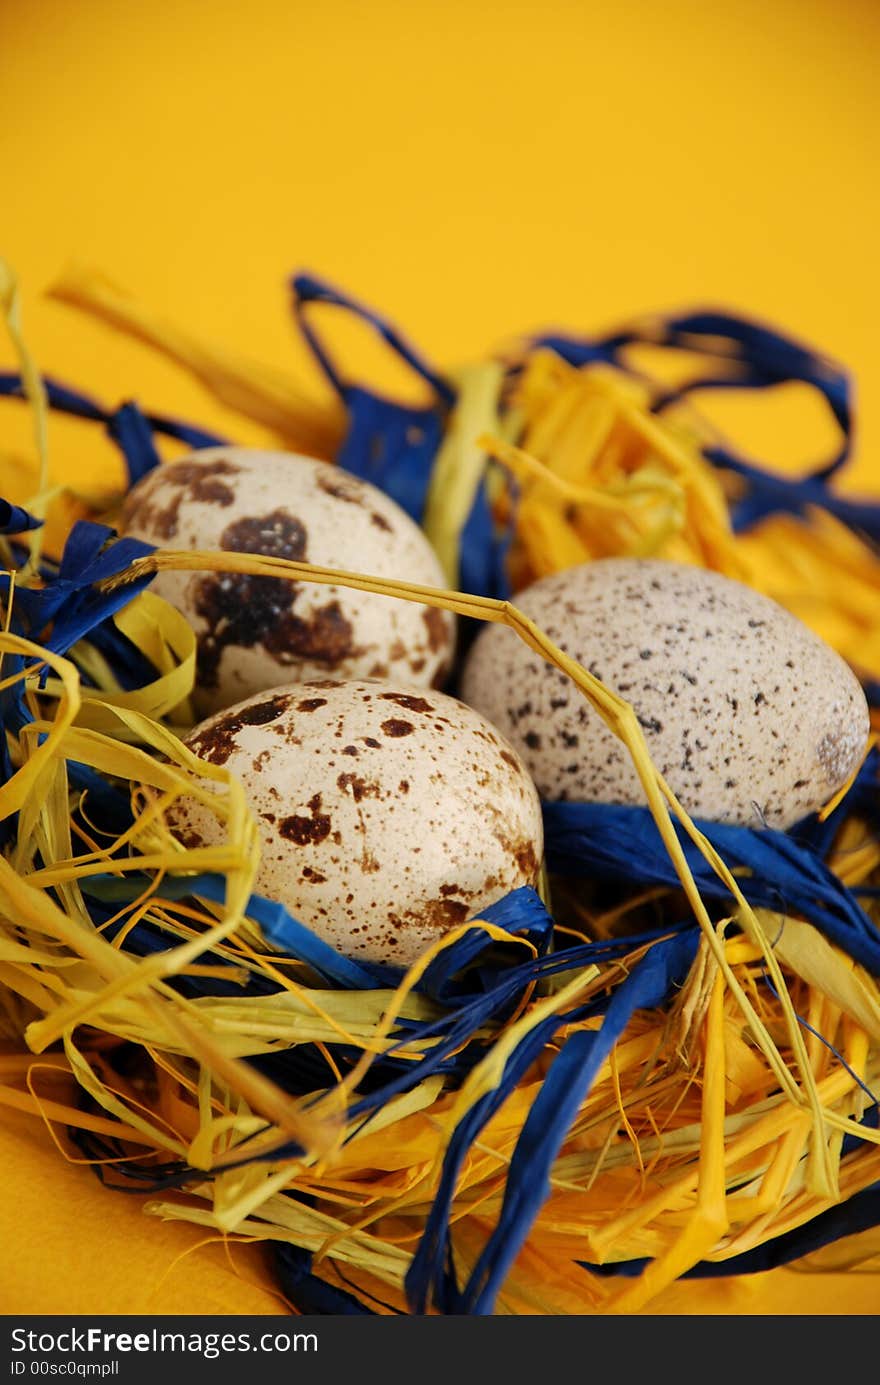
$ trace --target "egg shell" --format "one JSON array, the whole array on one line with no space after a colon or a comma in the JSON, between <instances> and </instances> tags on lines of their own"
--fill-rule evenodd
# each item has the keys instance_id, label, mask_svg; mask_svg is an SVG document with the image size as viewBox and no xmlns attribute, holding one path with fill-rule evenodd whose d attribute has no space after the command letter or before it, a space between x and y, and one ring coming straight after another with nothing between
<instances>
[{"instance_id":1,"label":"egg shell","mask_svg":"<svg viewBox=\"0 0 880 1385\"><path fill-rule=\"evenodd\" d=\"M259 823L263 853L255 886L347 956L405 966L413 962L427 944L517 887L536 882L544 849L540 799L518 755L476 711L440 692L372 680L320 681L267 691L202 723L186 741L198 756L228 769L241 782ZM187 846L222 842L224 833L213 813L194 799L183 799L172 814L172 826Z\"/></svg>"},{"instance_id":2,"label":"egg shell","mask_svg":"<svg viewBox=\"0 0 880 1385\"><path fill-rule=\"evenodd\" d=\"M722 822L784 829L824 805L857 767L869 732L868 706L859 682L840 656L781 606L745 585L708 570L660 560L609 558L574 567L540 580L518 593L514 603L562 649L634 707L654 764L691 816ZM543 798L643 805L646 799L628 752L565 675L530 650L509 628L494 625L481 632L468 654L461 682L461 696L494 723L522 754Z\"/></svg>"},{"instance_id":3,"label":"egg shell","mask_svg":"<svg viewBox=\"0 0 880 1385\"><path fill-rule=\"evenodd\" d=\"M440 563L425 534L389 496L330 463L287 453L224 447L205 449L153 470L131 489L123 506L123 532L160 547L253 552L435 587L446 585ZM159 572L152 588L184 614L196 632L198 646L195 705L202 716L281 682L321 677L384 676L425 687L443 684L452 660L456 620L450 613L418 603L337 586L227 573Z\"/></svg>"}]
</instances>

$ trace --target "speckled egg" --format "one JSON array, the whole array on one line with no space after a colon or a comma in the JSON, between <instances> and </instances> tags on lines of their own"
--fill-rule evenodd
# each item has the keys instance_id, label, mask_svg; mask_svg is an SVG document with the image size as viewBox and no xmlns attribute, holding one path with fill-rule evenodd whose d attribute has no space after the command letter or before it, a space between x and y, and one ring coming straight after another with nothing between
<instances>
[{"instance_id":1,"label":"speckled egg","mask_svg":"<svg viewBox=\"0 0 880 1385\"><path fill-rule=\"evenodd\" d=\"M842 659L789 612L747 586L708 570L657 560L608 558L565 570L537 582L517 594L516 603L559 647L634 706L654 763L691 816L729 823L785 829L822 806L857 768L869 730L868 708L860 684ZM511 629L494 625L481 632L468 655L460 695L496 725L521 753L544 799L639 804L646 800L626 748L608 729L567 677L527 648Z\"/></svg>"},{"instance_id":2,"label":"speckled egg","mask_svg":"<svg viewBox=\"0 0 880 1385\"><path fill-rule=\"evenodd\" d=\"M386 494L329 463L287 453L222 447L202 450L152 471L129 491L120 524L125 533L161 547L252 552L443 588L442 568L423 531ZM279 683L321 677L384 676L425 687L442 686L451 662L455 635L455 616L429 606L342 587L233 574L162 572L152 588L182 612L196 631L198 646L195 703L202 716Z\"/></svg>"},{"instance_id":3,"label":"speckled egg","mask_svg":"<svg viewBox=\"0 0 880 1385\"><path fill-rule=\"evenodd\" d=\"M202 758L227 768L242 784L260 825L262 850L257 891L285 905L294 916L349 957L407 966L441 933L471 917L515 888L537 881L543 850L542 818L538 794L519 756L480 714L447 694L374 680L320 681L269 690L205 721L188 738L189 747ZM214 815L193 799L178 803L172 826L186 845L214 844L223 838Z\"/></svg>"}]
</instances>

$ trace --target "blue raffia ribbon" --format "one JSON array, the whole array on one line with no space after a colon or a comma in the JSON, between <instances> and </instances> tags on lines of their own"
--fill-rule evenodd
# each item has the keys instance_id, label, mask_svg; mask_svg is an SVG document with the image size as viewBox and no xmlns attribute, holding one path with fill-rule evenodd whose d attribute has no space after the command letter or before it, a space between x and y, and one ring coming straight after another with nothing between
<instances>
[{"instance_id":1,"label":"blue raffia ribbon","mask_svg":"<svg viewBox=\"0 0 880 1385\"><path fill-rule=\"evenodd\" d=\"M277 1274L282 1287L301 1314L310 1315L338 1316L373 1315L373 1310L364 1305L355 1295L328 1284L312 1272L313 1254L292 1244L280 1243L274 1249L274 1257Z\"/></svg>"},{"instance_id":2,"label":"blue raffia ribbon","mask_svg":"<svg viewBox=\"0 0 880 1385\"><path fill-rule=\"evenodd\" d=\"M712 358L718 369L691 377L673 389L659 390L653 406L657 414L690 394L707 389L765 389L788 382L801 382L819 393L841 434L838 449L817 469L798 478L784 477L720 444L703 446L703 454L714 466L739 476L744 493L730 505L733 530L741 533L772 513L803 515L812 507L821 507L854 530L874 539L880 538L880 504L838 495L830 484L851 455L853 428L852 386L847 372L817 351L769 326L729 313L705 310L649 318L602 336L586 340L558 334L535 335L530 344L551 349L574 366L603 362L633 374L626 349L642 343ZM291 279L294 310L301 329L320 366L346 406L350 428L336 460L349 471L381 487L419 523L423 519L433 463L442 441L445 419L455 400L453 388L385 318L317 277L302 272ZM421 409L402 406L344 378L305 310L312 304L327 304L347 310L372 326L389 346L431 388L436 403ZM505 561L512 534L498 529L491 512L484 478L462 533L459 587L475 593L504 599L511 595Z\"/></svg>"},{"instance_id":3,"label":"blue raffia ribbon","mask_svg":"<svg viewBox=\"0 0 880 1385\"><path fill-rule=\"evenodd\" d=\"M553 921L539 897L531 887L521 887L480 913L480 918L510 933L511 945L498 943L476 928L447 948L429 965L416 988L444 1008L438 1019L429 1023L398 1019L396 1027L397 1042L373 1064L370 1088L349 1108L350 1119L365 1117L436 1072L458 1081L480 1059L481 1048L467 1048L477 1031L502 1020L517 1003L527 986L559 969L558 955L549 955ZM246 910L284 955L303 961L320 976L342 989L396 988L404 977L398 968L351 961L315 935L277 903L253 895ZM221 877L198 876L176 886L163 880L159 894L179 897L183 892L222 903L225 888ZM253 1061L270 1069L285 1088L311 1056L302 1049ZM141 924L129 933L125 946L136 952L159 951L169 945L160 933ZM398 1056L400 1049L427 1038L436 1041L418 1061ZM217 982L188 979L184 984L192 994L217 993ZM336 1060L344 1066L357 1060L358 1052L343 1045L331 1045ZM513 940L523 939L538 949L538 957L523 960L524 949ZM146 882L126 881L125 892L132 897ZM101 877L85 886L89 893L101 892ZM113 902L121 897L117 883L110 881ZM114 902L106 911L107 918L118 905Z\"/></svg>"},{"instance_id":4,"label":"blue raffia ribbon","mask_svg":"<svg viewBox=\"0 0 880 1385\"><path fill-rule=\"evenodd\" d=\"M491 1315L498 1290L549 1191L549 1171L570 1126L608 1054L622 1034L636 1009L658 1007L667 999L672 988L683 983L697 950L699 931L695 928L657 943L612 995L568 1013L552 1015L536 1026L510 1055L500 1085L474 1104L456 1128L445 1155L441 1177L424 1232L405 1282L414 1313L424 1313L432 1305L443 1314ZM601 1029L577 1032L567 1038L553 1062L520 1133L509 1166L502 1208L496 1225L463 1288L458 1288L452 1254L451 1221L455 1191L462 1164L474 1140L559 1029L605 1011Z\"/></svg>"},{"instance_id":5,"label":"blue raffia ribbon","mask_svg":"<svg viewBox=\"0 0 880 1385\"><path fill-rule=\"evenodd\" d=\"M111 527L87 521L79 521L71 529L58 566L41 587L16 586L12 629L55 653L64 655L77 642L131 601L152 579L151 573L108 591L99 588L97 584L127 571L133 561L154 551L154 546L130 537L119 538Z\"/></svg>"},{"instance_id":6,"label":"blue raffia ribbon","mask_svg":"<svg viewBox=\"0 0 880 1385\"><path fill-rule=\"evenodd\" d=\"M811 818L787 832L699 821L694 822L737 878L738 885L751 905L804 918L873 974L880 977L880 935L854 894L828 867L823 857L843 819L861 807L875 827L880 826L880 795L878 791L878 754L870 753L851 793L824 825ZM633 891L658 886L676 889L681 883L648 808L597 803L544 802L543 810L547 864L551 874L627 884ZM678 824L675 829L703 900L730 905L729 890Z\"/></svg>"},{"instance_id":7,"label":"blue raffia ribbon","mask_svg":"<svg viewBox=\"0 0 880 1385\"><path fill-rule=\"evenodd\" d=\"M125 402L114 410L109 410L90 397L48 377L43 377L48 405L58 412L103 424L108 435L121 451L131 486L160 463L160 458L154 439L156 434L180 441L194 450L224 444L224 439L207 431L158 414L143 412L133 400ZM27 400L21 376L15 373L0 373L0 396Z\"/></svg>"},{"instance_id":8,"label":"blue raffia ribbon","mask_svg":"<svg viewBox=\"0 0 880 1385\"><path fill-rule=\"evenodd\" d=\"M386 491L419 525L423 521L434 464L456 396L453 387L387 319L314 275L299 272L290 280L295 318L319 365L346 407L349 428L335 461L346 470ZM425 407L410 407L379 395L347 379L337 367L320 334L316 330L308 308L321 304L343 309L368 324L431 391L433 402ZM503 598L509 595L505 558L513 533L495 526L483 477L462 532L459 587L475 594Z\"/></svg>"},{"instance_id":9,"label":"blue raffia ribbon","mask_svg":"<svg viewBox=\"0 0 880 1385\"><path fill-rule=\"evenodd\" d=\"M4 499L0 499L0 534L7 535L17 535L34 530L42 526L44 521L34 516L22 507L14 504Z\"/></svg>"},{"instance_id":10,"label":"blue raffia ribbon","mask_svg":"<svg viewBox=\"0 0 880 1385\"><path fill-rule=\"evenodd\" d=\"M88 634L118 665L128 661L133 677L141 682L155 674L140 653L114 628L111 617L149 584L151 573L108 592L95 587L99 581L126 571L134 559L153 551L152 546L131 538L119 539L110 527L80 520L70 531L59 565L43 562L40 567L41 586L15 585L9 628L12 632L62 656ZM19 677L0 690L0 727L16 735L32 719L25 696L25 681ZM9 515L15 533L35 527L26 511L0 500L0 517ZM0 782L5 783L14 772L6 734L0 736ZM4 679L11 680L29 662L21 655L7 653L4 657ZM9 571L0 573L0 594L8 598L13 575ZM99 786L99 777L79 766L70 766L73 782L80 771ZM5 842L15 827L10 820L0 824L0 835Z\"/></svg>"},{"instance_id":11,"label":"blue raffia ribbon","mask_svg":"<svg viewBox=\"0 0 880 1385\"><path fill-rule=\"evenodd\" d=\"M126 571L133 559L153 551L151 546L129 538L119 539L112 528L82 520L72 527L59 564L44 559L39 566L40 587L16 583L10 630L59 654L66 654L86 634L108 660L124 688L135 688L156 675L141 653L113 625L112 616L135 597L153 579L148 576L108 592L99 591L95 583ZM87 394L46 376L42 382L50 409L101 424L122 454L130 487L161 462L154 436L168 436L194 449L222 444L223 439L207 431L158 414L144 412L131 400L110 411ZM30 718L21 680L0 691L0 725L16 734ZM16 536L40 527L44 522L19 506L0 498L0 533ZM1 372L0 396L27 402L27 393L20 373ZM74 782L88 781L96 797L113 804L113 796L96 775L79 766L70 767ZM5 736L0 738L0 782L5 782L13 771ZM25 661L19 656L6 655L3 668L7 676L21 670ZM9 590L10 574L0 574L0 594Z\"/></svg>"}]
</instances>

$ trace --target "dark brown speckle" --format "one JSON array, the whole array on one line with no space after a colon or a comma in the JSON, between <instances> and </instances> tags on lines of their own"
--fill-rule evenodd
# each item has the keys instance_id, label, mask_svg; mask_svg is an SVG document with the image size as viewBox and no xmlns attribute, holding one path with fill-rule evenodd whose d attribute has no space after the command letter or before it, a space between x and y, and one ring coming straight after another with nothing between
<instances>
[{"instance_id":1,"label":"dark brown speckle","mask_svg":"<svg viewBox=\"0 0 880 1385\"><path fill-rule=\"evenodd\" d=\"M381 723L381 729L387 737L398 738L411 734L415 729L412 723L402 719L392 718Z\"/></svg>"},{"instance_id":2,"label":"dark brown speckle","mask_svg":"<svg viewBox=\"0 0 880 1385\"><path fill-rule=\"evenodd\" d=\"M224 765L237 746L238 734L244 726L266 725L278 719L290 705L291 696L287 694L276 694L237 711L220 715L190 737L187 743L194 753L214 764ZM263 764L261 755L255 762L254 769L262 769Z\"/></svg>"}]
</instances>

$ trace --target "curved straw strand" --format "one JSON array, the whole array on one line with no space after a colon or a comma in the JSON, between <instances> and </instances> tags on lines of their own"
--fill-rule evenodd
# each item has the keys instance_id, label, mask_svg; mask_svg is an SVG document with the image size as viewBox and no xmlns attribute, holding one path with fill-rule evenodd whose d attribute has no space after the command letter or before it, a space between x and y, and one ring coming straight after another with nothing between
<instances>
[{"instance_id":1,"label":"curved straw strand","mask_svg":"<svg viewBox=\"0 0 880 1385\"><path fill-rule=\"evenodd\" d=\"M189 371L195 378L228 408L247 416L294 446L327 458L334 456L344 434L345 422L341 406L332 399L326 405L306 397L292 377L265 365L261 365L200 339L189 330L141 305L101 273L80 265L70 265L50 289L49 296L104 322L112 328L139 339Z\"/></svg>"}]
</instances>

